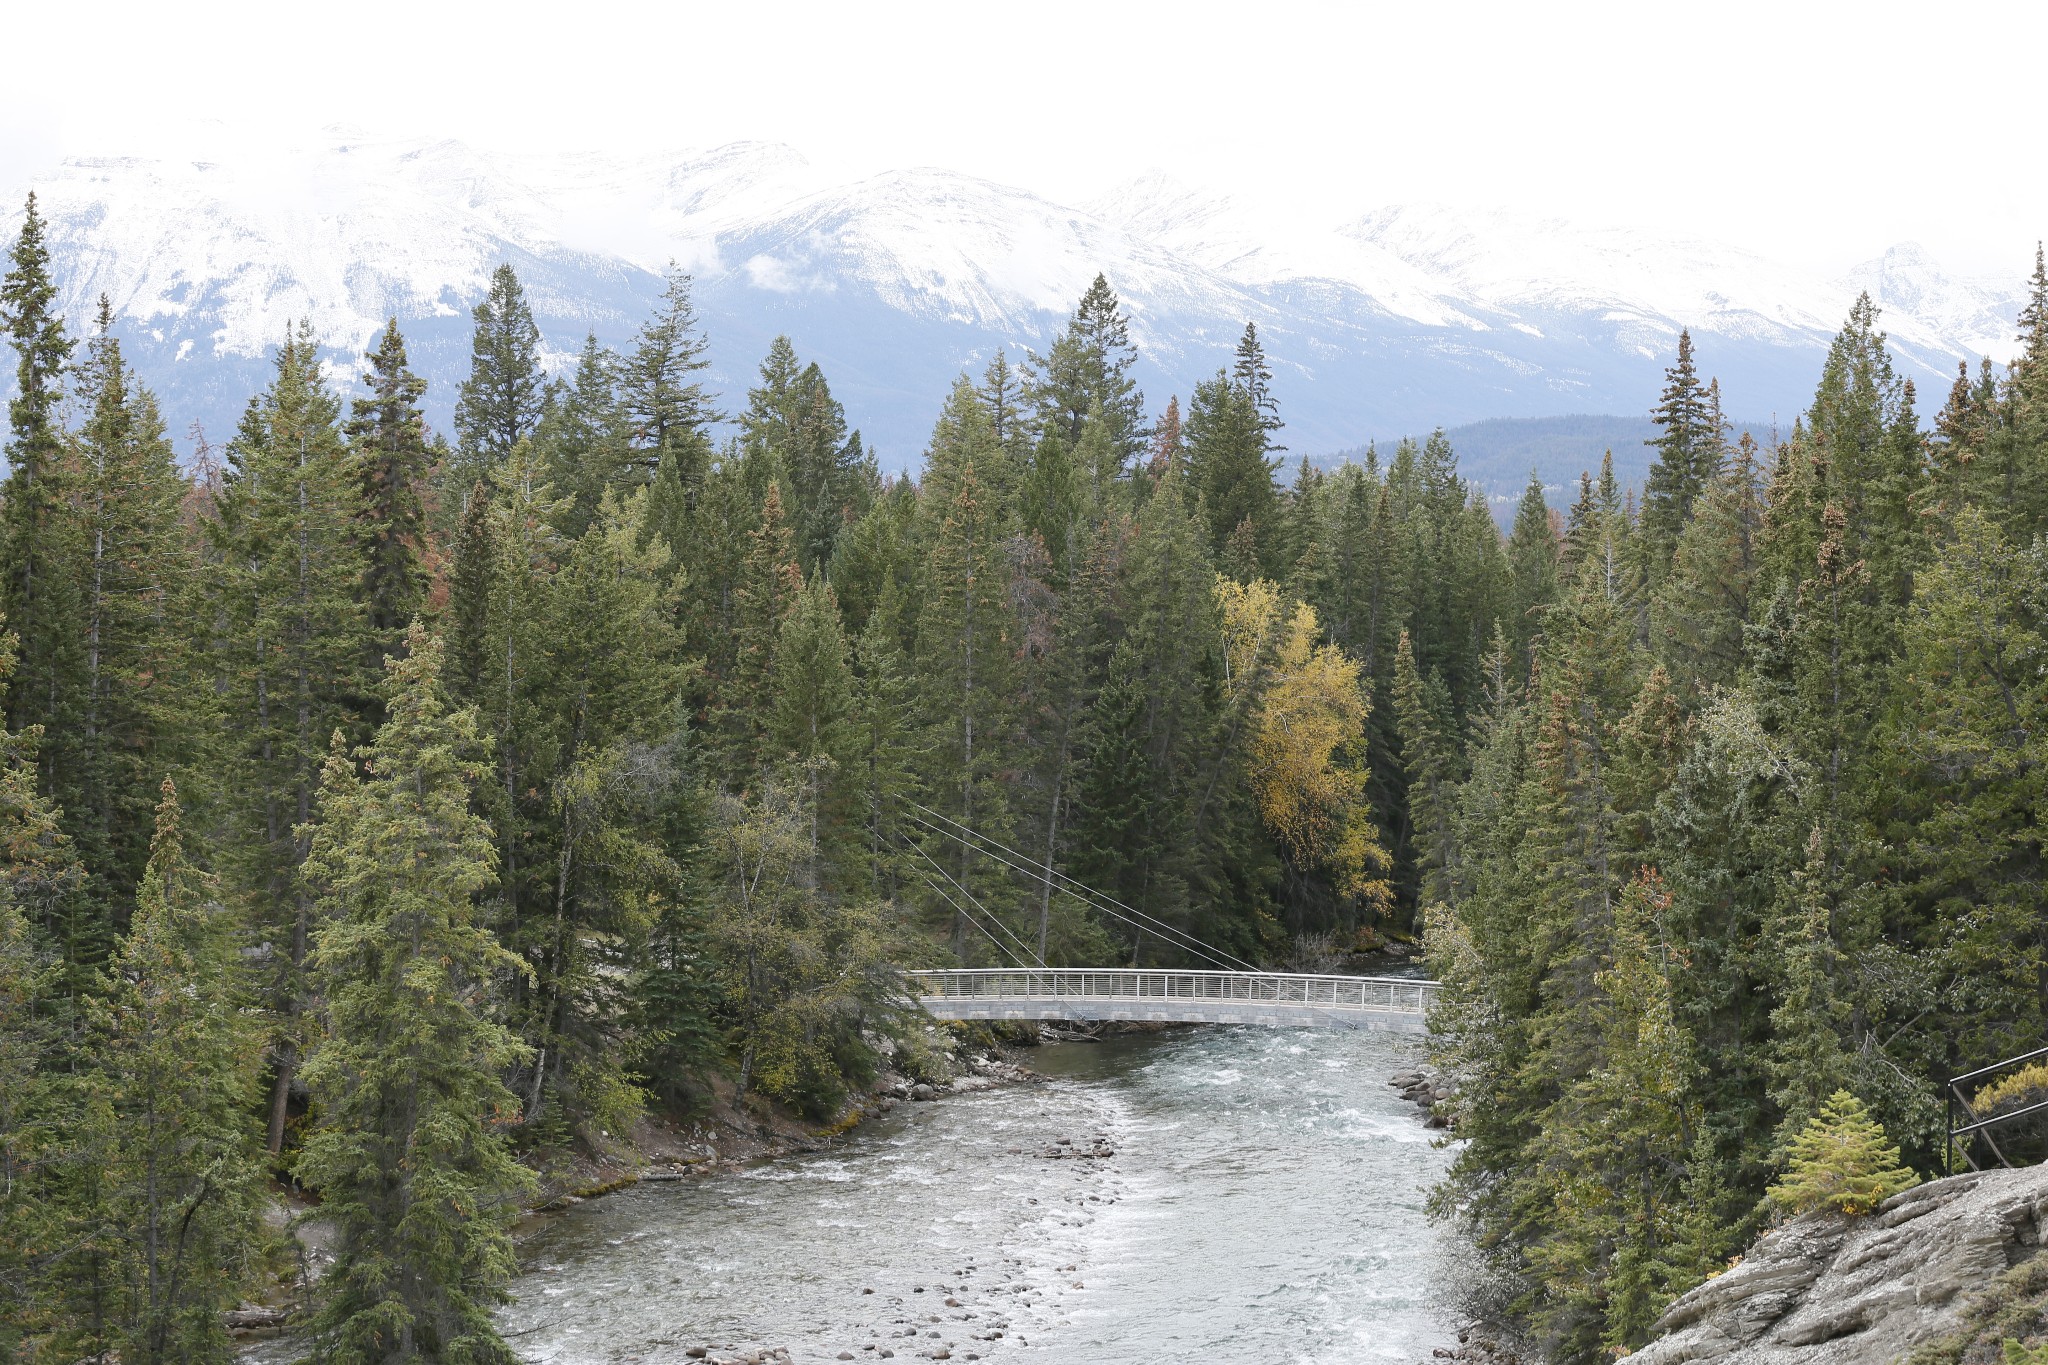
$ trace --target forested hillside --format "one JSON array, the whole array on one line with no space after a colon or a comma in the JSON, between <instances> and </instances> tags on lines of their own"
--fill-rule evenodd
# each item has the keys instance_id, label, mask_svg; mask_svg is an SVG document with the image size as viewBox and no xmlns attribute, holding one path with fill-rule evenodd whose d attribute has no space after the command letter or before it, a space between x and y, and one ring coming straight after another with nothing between
<instances>
[{"instance_id":1,"label":"forested hillside","mask_svg":"<svg viewBox=\"0 0 2048 1365\"><path fill-rule=\"evenodd\" d=\"M1504 538L1441 434L1328 470L1281 467L1282 421L1257 331L1246 325L1232 365L1180 398L1139 393L1124 309L1099 277L1046 354L1001 355L942 394L919 476L882 479L821 370L780 337L730 412L702 384L706 342L681 273L625 351L588 344L572 376L547 378L530 307L510 266L475 311L470 374L437 434L395 320L337 394L301 328L227 443L181 468L156 399L134 379L110 313L67 319L32 200L0 296L18 362L0 532L7 657L0 813L0 1348L33 1360L207 1361L229 1355L221 1314L276 1267L260 1215L274 1181L319 1200L340 1238L311 1326L325 1360L512 1359L488 1317L513 1264L506 1228L530 1182L520 1159L700 1104L715 1073L760 1102L827 1119L876 1074L881 1046L925 1047L899 971L922 964L1324 962L1422 932L1452 995L1439 1043L1465 1083L1456 1178L1440 1195L1528 1283L1527 1309L1568 1356L1636 1341L1660 1305L1734 1250L1793 1134L1838 1087L1862 1095L1921 1168L1936 1160L1936 1076L2039 1040L2044 1000L2035 818L2048 446L2048 279L2038 272L2012 372L1965 376L1927 435L1864 302L1835 343L1810 413L1775 449L1730 432L1685 340L1653 417L1661 434L1641 497L1601 469L1560 515L1531 487ZM1062 872L1102 897L1055 892Z\"/></svg>"}]
</instances>

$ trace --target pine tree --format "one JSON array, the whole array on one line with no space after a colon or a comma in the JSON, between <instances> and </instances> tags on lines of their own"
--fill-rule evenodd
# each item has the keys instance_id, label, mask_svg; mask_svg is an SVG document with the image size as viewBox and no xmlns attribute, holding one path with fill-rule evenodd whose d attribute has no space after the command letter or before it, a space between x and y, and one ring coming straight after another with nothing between
<instances>
[{"instance_id":1,"label":"pine tree","mask_svg":"<svg viewBox=\"0 0 2048 1365\"><path fill-rule=\"evenodd\" d=\"M367 563L361 536L363 482L339 431L337 401L322 383L310 327L303 325L278 353L276 380L247 410L230 452L212 536L223 570L215 585L221 637L213 655L229 741L223 753L230 857L237 887L254 901L263 975L262 1001L273 1022L271 1152L281 1148L308 998L302 970L312 931L312 908L299 874L327 739L337 730L354 733L362 725L361 705L374 684L365 674L371 640L361 594Z\"/></svg>"},{"instance_id":2,"label":"pine tree","mask_svg":"<svg viewBox=\"0 0 2048 1365\"><path fill-rule=\"evenodd\" d=\"M1395 658L1393 696L1408 783L1407 791L1421 878L1420 896L1426 902L1448 901L1457 878L1453 822L1454 758L1441 731L1437 702L1418 672L1408 634L1400 635Z\"/></svg>"},{"instance_id":3,"label":"pine tree","mask_svg":"<svg viewBox=\"0 0 2048 1365\"><path fill-rule=\"evenodd\" d=\"M508 458L516 444L532 435L542 415L544 382L540 358L540 335L516 273L508 262L495 268L486 297L474 309L471 374L460 388L454 416L461 457L453 471L458 489L466 489Z\"/></svg>"},{"instance_id":4,"label":"pine tree","mask_svg":"<svg viewBox=\"0 0 2048 1365\"><path fill-rule=\"evenodd\" d=\"M746 559L735 595L735 656L732 683L718 703L726 736L728 768L733 781L743 786L760 767L765 756L762 746L774 700L771 690L775 652L784 627L803 592L804 577L796 562L794 538L784 518L779 487L770 485L759 525L750 535Z\"/></svg>"},{"instance_id":5,"label":"pine tree","mask_svg":"<svg viewBox=\"0 0 2048 1365\"><path fill-rule=\"evenodd\" d=\"M1540 479L1533 473L1519 503L1506 547L1511 581L1507 626L1518 667L1526 668L1530 644L1542 629L1542 616L1558 594L1559 548Z\"/></svg>"},{"instance_id":6,"label":"pine tree","mask_svg":"<svg viewBox=\"0 0 2048 1365\"><path fill-rule=\"evenodd\" d=\"M809 873L814 883L826 875L821 865L835 853L842 834L848 833L842 776L852 745L853 680L836 597L822 575L814 574L798 595L779 632L768 677L771 706L766 725L766 753L793 761L806 787L806 805L812 822Z\"/></svg>"},{"instance_id":7,"label":"pine tree","mask_svg":"<svg viewBox=\"0 0 2048 1365\"><path fill-rule=\"evenodd\" d=\"M1245 393L1268 440L1268 450L1273 453L1284 451L1285 447L1272 442L1271 435L1282 427L1277 400L1270 391L1271 374L1254 323L1248 322L1237 346L1231 373L1233 383Z\"/></svg>"},{"instance_id":8,"label":"pine tree","mask_svg":"<svg viewBox=\"0 0 2048 1365\"><path fill-rule=\"evenodd\" d=\"M352 441L363 487L360 502L366 568L362 591L374 665L402 643L405 630L424 605L428 580L425 488L432 457L420 404L427 384L409 370L404 342L392 317L370 359L364 381L370 396L356 399L346 431Z\"/></svg>"},{"instance_id":9,"label":"pine tree","mask_svg":"<svg viewBox=\"0 0 2048 1365\"><path fill-rule=\"evenodd\" d=\"M1689 331L1681 331L1675 363L1666 371L1666 384L1652 418L1662 433L1648 444L1657 450L1644 489L1643 529L1650 546L1649 563L1652 583L1660 583L1696 502L1720 473L1725 459L1725 428L1720 412L1718 387L1703 386L1699 379Z\"/></svg>"},{"instance_id":10,"label":"pine tree","mask_svg":"<svg viewBox=\"0 0 2048 1365\"><path fill-rule=\"evenodd\" d=\"M478 484L471 491L454 546L445 631L446 649L444 684L451 697L463 705L478 705L486 689L491 660L490 609L500 560L486 486Z\"/></svg>"},{"instance_id":11,"label":"pine tree","mask_svg":"<svg viewBox=\"0 0 2048 1365\"><path fill-rule=\"evenodd\" d=\"M742 417L743 439L750 459L766 461L785 491L801 567L809 574L830 562L842 530L865 511L878 480L860 445L858 433L849 434L841 405L833 397L817 365L801 366L786 336L777 338L761 368L762 386L749 390L749 409Z\"/></svg>"},{"instance_id":12,"label":"pine tree","mask_svg":"<svg viewBox=\"0 0 2048 1365\"><path fill-rule=\"evenodd\" d=\"M41 726L44 789L65 806L75 805L81 674L84 667L78 581L77 529L69 515L62 421L65 371L74 346L57 311L45 222L31 192L19 236L9 254L9 268L0 282L0 320L17 355L15 394L9 401L8 475L0 499L0 610L18 639L17 660L6 698L6 725L15 731ZM105 951L105 936L78 946L90 955Z\"/></svg>"},{"instance_id":13,"label":"pine tree","mask_svg":"<svg viewBox=\"0 0 2048 1365\"><path fill-rule=\"evenodd\" d=\"M996 442L1005 452L1009 464L1014 468L1021 468L1026 464L1031 444L1030 424L1022 407L1027 398L1022 374L1010 365L1005 350L1001 347L985 369L978 394L987 413Z\"/></svg>"},{"instance_id":14,"label":"pine tree","mask_svg":"<svg viewBox=\"0 0 2048 1365\"><path fill-rule=\"evenodd\" d=\"M1680 682L1693 690L1732 684L1742 661L1745 623L1750 619L1757 578L1757 541L1763 525L1762 491L1755 442L1745 432L1731 466L1709 486L1680 535L1667 576L1650 603L1653 649Z\"/></svg>"},{"instance_id":15,"label":"pine tree","mask_svg":"<svg viewBox=\"0 0 2048 1365\"><path fill-rule=\"evenodd\" d=\"M670 264L665 291L652 317L640 330L634 349L617 370L617 391L620 407L629 427L633 461L643 478L651 479L665 460L676 461L682 484L692 491L701 485L710 453L705 431L717 417L697 375L710 365L691 295L692 277Z\"/></svg>"},{"instance_id":16,"label":"pine tree","mask_svg":"<svg viewBox=\"0 0 2048 1365\"><path fill-rule=\"evenodd\" d=\"M614 387L619 360L592 335L587 336L571 381L550 384L533 440L546 483L573 501L557 518L558 529L571 540L581 535L594 520L605 493L610 490L622 498L652 482L653 472L636 460L628 442Z\"/></svg>"},{"instance_id":17,"label":"pine tree","mask_svg":"<svg viewBox=\"0 0 2048 1365\"><path fill-rule=\"evenodd\" d=\"M984 499L972 465L960 472L950 506L927 509L940 519L930 555L929 579L917 629L918 667L926 729L926 785L941 813L981 833L1010 844L1011 802L1004 777L1014 761L1010 745L1016 647L1008 605L1009 584L1002 527ZM956 882L985 898L996 893L982 866L963 849L957 852ZM952 922L952 947L957 960L968 966L972 943L967 909L957 907Z\"/></svg>"},{"instance_id":18,"label":"pine tree","mask_svg":"<svg viewBox=\"0 0 2048 1365\"><path fill-rule=\"evenodd\" d=\"M1104 276L1098 275L1081 298L1065 330L1045 356L1029 356L1027 392L1036 409L1041 434L1049 428L1071 447L1079 443L1090 409L1100 407L1111 453L1122 470L1145 449L1145 399L1131 375L1138 353L1129 338L1129 325L1120 302Z\"/></svg>"},{"instance_id":19,"label":"pine tree","mask_svg":"<svg viewBox=\"0 0 2048 1365\"><path fill-rule=\"evenodd\" d=\"M17 732L0 727L0 1348L21 1357L61 1321L65 1277L72 1272L64 1255L76 1242L67 1225L67 1169L80 1157L68 1134L73 1108L62 1079L73 1067L76 1016L67 997L77 993L63 957L64 930L77 916L85 876L47 798L37 790L36 731ZM0 633L0 685L11 679L16 639Z\"/></svg>"},{"instance_id":20,"label":"pine tree","mask_svg":"<svg viewBox=\"0 0 2048 1365\"><path fill-rule=\"evenodd\" d=\"M111 1348L124 1361L163 1365L233 1359L223 1315L239 1301L260 1244L256 1134L250 1122L255 1040L239 1007L227 921L206 876L186 862L176 789L167 778L132 926L114 956L101 1000L96 1002L89 1046L106 1129L103 1216L113 1233L112 1310L102 1350Z\"/></svg>"},{"instance_id":21,"label":"pine tree","mask_svg":"<svg viewBox=\"0 0 2048 1365\"><path fill-rule=\"evenodd\" d=\"M1268 553L1277 546L1279 502L1272 480L1276 462L1270 458L1263 418L1247 391L1220 371L1214 379L1197 384L1185 426L1190 481L1204 508L1210 529L1212 548L1220 554L1241 525L1257 557L1257 568L1269 568Z\"/></svg>"},{"instance_id":22,"label":"pine tree","mask_svg":"<svg viewBox=\"0 0 2048 1365\"><path fill-rule=\"evenodd\" d=\"M1869 1214L1888 1197L1919 1183L1917 1174L1899 1165L1899 1148L1887 1142L1883 1128L1871 1118L1863 1102L1846 1090L1837 1089L1791 1142L1786 1175L1770 1189L1770 1197L1777 1206L1796 1213L1822 1208L1853 1215Z\"/></svg>"},{"instance_id":23,"label":"pine tree","mask_svg":"<svg viewBox=\"0 0 2048 1365\"><path fill-rule=\"evenodd\" d=\"M80 598L85 654L74 765L62 789L67 826L92 876L97 912L111 930L123 929L151 843L150 777L195 759L210 707L195 672L201 660L190 636L200 567L182 521L185 489L152 394L136 385L111 330L111 311L102 298L99 328L81 377L93 405L70 450L73 509L79 540Z\"/></svg>"},{"instance_id":24,"label":"pine tree","mask_svg":"<svg viewBox=\"0 0 2048 1365\"><path fill-rule=\"evenodd\" d=\"M327 1029L306 1070L323 1119L297 1164L298 1177L322 1194L323 1215L337 1227L336 1259L320 1282L318 1308L310 1329L320 1358L338 1362L515 1361L488 1316L517 1266L507 1228L532 1180L507 1151L503 1127L518 1108L498 1076L522 1053L518 1042L481 1004L493 977L525 970L475 919L474 896L492 880L491 829L470 810L471 789L485 780L476 715L447 709L439 684L441 646L416 625L392 671L390 718L353 760L338 744L325 766L307 863L307 878L319 888L322 922L312 963L326 1007Z\"/></svg>"}]
</instances>

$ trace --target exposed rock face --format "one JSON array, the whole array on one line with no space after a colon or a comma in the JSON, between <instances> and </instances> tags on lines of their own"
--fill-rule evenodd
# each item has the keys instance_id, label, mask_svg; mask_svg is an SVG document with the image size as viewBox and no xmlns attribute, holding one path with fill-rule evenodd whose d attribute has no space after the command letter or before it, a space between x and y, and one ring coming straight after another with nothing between
<instances>
[{"instance_id":1,"label":"exposed rock face","mask_svg":"<svg viewBox=\"0 0 2048 1365\"><path fill-rule=\"evenodd\" d=\"M1656 1325L1663 1335L1626 1359L1622 1365L1681 1365L1685 1362L1724 1362L1731 1365L1885 1365L1962 1328L1965 1304L2013 1266L2037 1255L2048 1236L2048 1167L1958 1175L1893 1196L1867 1219L1815 1213L1795 1220L1763 1236L1739 1265L1679 1298Z\"/></svg>"}]
</instances>

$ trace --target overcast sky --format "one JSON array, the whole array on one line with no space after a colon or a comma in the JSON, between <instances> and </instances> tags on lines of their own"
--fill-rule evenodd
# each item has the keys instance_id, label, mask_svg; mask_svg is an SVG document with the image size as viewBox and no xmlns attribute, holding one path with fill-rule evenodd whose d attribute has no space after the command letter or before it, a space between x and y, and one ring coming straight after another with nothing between
<instances>
[{"instance_id":1,"label":"overcast sky","mask_svg":"<svg viewBox=\"0 0 2048 1365\"><path fill-rule=\"evenodd\" d=\"M1405 199L1514 204L1589 222L1641 224L1735 241L1802 264L1836 269L1913 239L1965 274L2023 275L2048 224L2048 129L2040 118L2048 2L2004 0L1960 6L1859 3L1349 3L1049 0L1012 4L912 3L634 4L609 0L452 6L417 0L300 7L245 0L17 5L6 21L9 84L0 90L0 182L14 183L60 154L193 153L224 137L279 138L346 121L378 132L454 135L498 150L697 147L748 137L790 142L816 163L850 175L922 163L980 174L1073 202L1150 167L1332 221Z\"/></svg>"}]
</instances>

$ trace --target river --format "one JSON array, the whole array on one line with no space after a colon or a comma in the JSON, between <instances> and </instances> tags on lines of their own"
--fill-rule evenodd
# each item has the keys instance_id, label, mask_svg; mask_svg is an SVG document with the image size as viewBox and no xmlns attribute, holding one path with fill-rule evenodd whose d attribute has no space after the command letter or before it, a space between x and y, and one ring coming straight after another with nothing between
<instances>
[{"instance_id":1,"label":"river","mask_svg":"<svg viewBox=\"0 0 2048 1365\"><path fill-rule=\"evenodd\" d=\"M527 1266L502 1323L521 1355L542 1365L684 1362L687 1347L786 1347L796 1362L925 1358L1108 1365L1123 1362L1419 1362L1453 1340L1458 1259L1452 1237L1425 1222L1422 1200L1448 1159L1385 1077L1421 1059L1418 1040L1394 1034L1211 1028L1037 1049L1030 1061L1046 1081L902 1105L833 1148L699 1181L641 1185L549 1218L524 1244ZM1115 1153L1046 1158L1044 1150Z\"/></svg>"}]
</instances>

